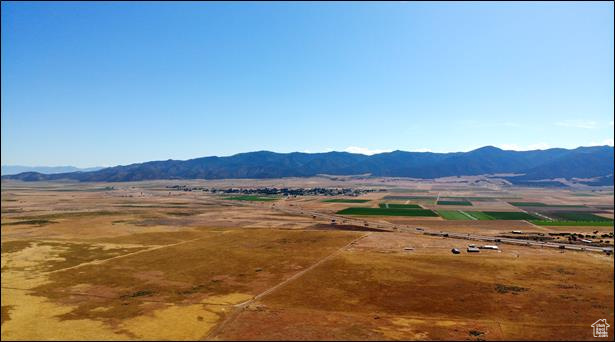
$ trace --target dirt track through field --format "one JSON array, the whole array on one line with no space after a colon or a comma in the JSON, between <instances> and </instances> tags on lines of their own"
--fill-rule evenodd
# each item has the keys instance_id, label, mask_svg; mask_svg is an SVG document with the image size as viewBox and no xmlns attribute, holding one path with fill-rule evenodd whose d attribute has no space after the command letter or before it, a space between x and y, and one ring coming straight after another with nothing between
<instances>
[{"instance_id":1,"label":"dirt track through field","mask_svg":"<svg viewBox=\"0 0 615 342\"><path fill-rule=\"evenodd\" d=\"M48 272L45 274L51 274L79 268L84 266L93 265L99 265L107 262L113 260L144 253L162 249L165 248L176 246L195 241L200 240L206 237L194 238L196 239L187 240L172 244L158 246L151 248L134 252L121 255L101 260L96 260L69 267Z\"/></svg>"},{"instance_id":2,"label":"dirt track through field","mask_svg":"<svg viewBox=\"0 0 615 342\"><path fill-rule=\"evenodd\" d=\"M262 292L251 299L235 305L235 310L228 315L224 321L223 321L206 336L205 340L210 340L215 339L215 336L219 334L227 324L232 323L247 306L259 299L269 294L295 280L327 261L336 256L357 242L371 234L371 231L353 240L305 269L297 273L285 280Z\"/></svg>"}]
</instances>

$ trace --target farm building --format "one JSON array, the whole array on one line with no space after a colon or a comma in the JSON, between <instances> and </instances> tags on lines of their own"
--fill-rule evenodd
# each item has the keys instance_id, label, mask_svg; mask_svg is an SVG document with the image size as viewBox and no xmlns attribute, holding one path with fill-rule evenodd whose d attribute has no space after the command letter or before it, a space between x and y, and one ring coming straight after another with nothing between
<instances>
[{"instance_id":1,"label":"farm building","mask_svg":"<svg viewBox=\"0 0 615 342\"><path fill-rule=\"evenodd\" d=\"M492 245L485 245L480 248L484 249L497 250L500 248L498 246Z\"/></svg>"}]
</instances>

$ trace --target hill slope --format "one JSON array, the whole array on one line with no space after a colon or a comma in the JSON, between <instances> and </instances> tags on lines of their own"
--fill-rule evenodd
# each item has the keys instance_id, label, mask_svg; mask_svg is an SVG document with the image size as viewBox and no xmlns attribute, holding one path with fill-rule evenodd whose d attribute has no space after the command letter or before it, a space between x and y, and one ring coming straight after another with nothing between
<instances>
[{"instance_id":1,"label":"hill slope","mask_svg":"<svg viewBox=\"0 0 615 342\"><path fill-rule=\"evenodd\" d=\"M374 176L386 176L424 178L502 173L520 173L525 175L509 179L513 182L544 179L606 177L612 181L608 176L613 174L613 146L582 147L571 150L558 148L545 150L525 151L508 151L488 146L473 151L462 153L440 153L396 151L369 156L342 152L317 153L313 154L295 152L286 154L263 151L237 154L229 157L205 157L183 161L175 160L157 161L112 167L90 172L74 172L55 174L45 174L30 172L9 176L3 176L2 179L17 179L27 181L54 180L64 179L82 181L133 181L163 179L202 179L305 177L321 174L346 175L370 173Z\"/></svg>"}]
</instances>

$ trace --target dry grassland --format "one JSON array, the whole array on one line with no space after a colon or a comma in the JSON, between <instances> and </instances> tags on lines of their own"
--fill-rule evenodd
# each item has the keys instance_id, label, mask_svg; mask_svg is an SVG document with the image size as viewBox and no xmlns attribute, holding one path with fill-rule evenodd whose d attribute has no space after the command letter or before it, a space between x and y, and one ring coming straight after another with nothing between
<instances>
[{"instance_id":1,"label":"dry grassland","mask_svg":"<svg viewBox=\"0 0 615 342\"><path fill-rule=\"evenodd\" d=\"M512 247L501 253L490 251L475 255L453 255L447 252L453 247L464 246L464 242L441 239L417 239L415 235L394 238L385 233L374 233L354 247L294 282L254 304L239 317L232 326L228 326L221 339L276 339L288 334L320 339L425 339L432 340L449 339L462 340L475 337L487 339L571 339L591 339L591 329L586 329L598 317L613 317L613 262L609 257ZM273 326L263 323L285 318L285 324ZM403 246L413 246L413 252L403 252ZM302 317L297 323L287 317ZM334 327L338 320L348 324ZM482 332L475 336L471 332Z\"/></svg>"},{"instance_id":2,"label":"dry grassland","mask_svg":"<svg viewBox=\"0 0 615 342\"><path fill-rule=\"evenodd\" d=\"M321 177L309 179L197 181L180 181L180 185L212 187L295 186L368 188L375 186L391 190L372 192L359 197L372 202L355 204L322 202L323 197L314 196L290 198L264 204L224 200L222 195L199 192L170 191L166 186L179 184L173 181L103 184L2 182L2 340L133 340L264 339L405 340L592 339L590 324L602 317L613 323L613 257L599 254L503 245L500 252L483 250L477 254L465 254L466 241L402 232L380 232L379 224L392 223L414 232L416 227L496 236L514 230L547 234L551 232L612 232L614 227L539 227L524 221L447 221L440 218L390 217L359 218L370 223L369 228L355 222L333 224L327 219L313 216L307 212L331 213L353 206L377 207L385 195L406 195L443 196L498 196L533 202L594 205L612 217L612 190L578 197L570 190L509 188L494 190L488 180L476 178L490 187L471 186L458 180L421 181L398 179L362 179ZM473 202L473 210L520 211L502 199ZM287 214L277 208L305 209L305 214ZM459 256L449 253L452 247L463 249Z\"/></svg>"}]
</instances>

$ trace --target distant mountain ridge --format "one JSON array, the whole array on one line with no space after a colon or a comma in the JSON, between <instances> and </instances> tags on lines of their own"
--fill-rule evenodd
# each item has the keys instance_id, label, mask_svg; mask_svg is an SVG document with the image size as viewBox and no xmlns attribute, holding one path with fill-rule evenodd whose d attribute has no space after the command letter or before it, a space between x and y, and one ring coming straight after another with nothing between
<instances>
[{"instance_id":1,"label":"distant mountain ridge","mask_svg":"<svg viewBox=\"0 0 615 342\"><path fill-rule=\"evenodd\" d=\"M70 173L68 172L83 172L96 171L104 168L102 167L79 168L72 166L33 166L11 165L1 165L1 175L13 175L26 172L35 172L45 174Z\"/></svg>"},{"instance_id":2,"label":"distant mountain ridge","mask_svg":"<svg viewBox=\"0 0 615 342\"><path fill-rule=\"evenodd\" d=\"M321 174L338 175L369 174L373 176L392 177L407 177L428 179L451 176L460 176L505 173L523 174L522 176L509 178L512 182L519 181L523 182L559 178L598 178L597 184L609 183L613 185L613 147L607 146L581 147L574 149L555 148L546 150L520 151L503 150L492 146L487 146L468 152L441 153L393 151L369 156L345 152L309 153L278 153L266 151L242 153L226 157L204 157L182 161L178 160L155 161L107 168L89 172L72 172L56 174L45 174L34 172L28 172L10 176L3 176L2 179L15 179L27 181L60 180L119 182L164 179L207 179L305 177Z\"/></svg>"}]
</instances>

